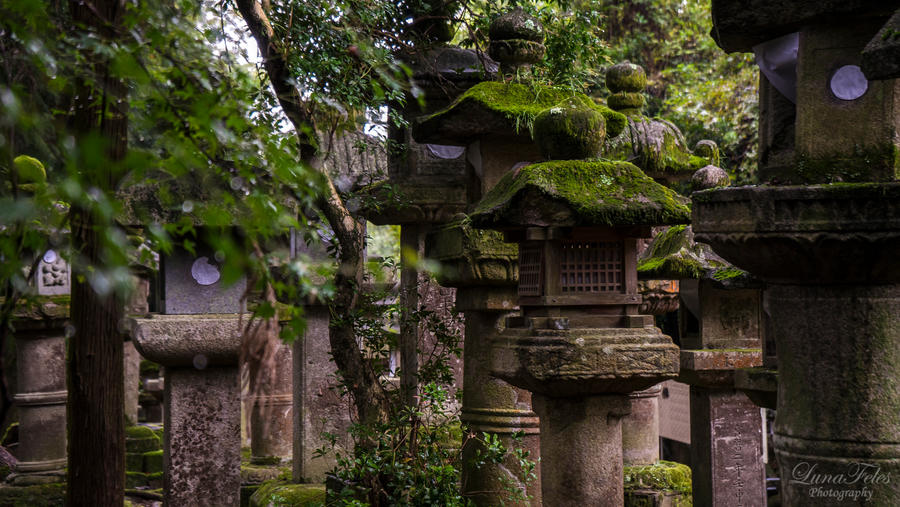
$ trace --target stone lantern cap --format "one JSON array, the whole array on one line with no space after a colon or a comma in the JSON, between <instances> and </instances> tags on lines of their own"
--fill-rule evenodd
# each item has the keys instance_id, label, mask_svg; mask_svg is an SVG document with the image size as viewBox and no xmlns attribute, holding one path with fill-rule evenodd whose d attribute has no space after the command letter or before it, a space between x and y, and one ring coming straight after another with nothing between
<instances>
[{"instance_id":1,"label":"stone lantern cap","mask_svg":"<svg viewBox=\"0 0 900 507\"><path fill-rule=\"evenodd\" d=\"M567 101L577 101L585 107L599 111L604 116L608 136L618 136L626 126L625 116L595 102L584 94L542 85L528 85L513 83L481 82L465 92L447 108L418 120L413 127L413 138L420 143L466 146L484 135L502 133L527 135L527 129L539 113Z\"/></svg>"},{"instance_id":2,"label":"stone lantern cap","mask_svg":"<svg viewBox=\"0 0 900 507\"><path fill-rule=\"evenodd\" d=\"M599 160L591 161L566 160L545 162L526 166L507 174L477 205L470 218L474 227L504 230L512 230L530 227L584 227L599 226L622 227L683 224L690 223L690 209L686 198L659 184L628 162Z\"/></svg>"},{"instance_id":3,"label":"stone lantern cap","mask_svg":"<svg viewBox=\"0 0 900 507\"><path fill-rule=\"evenodd\" d=\"M731 287L754 285L753 279L750 274L733 266L713 252L707 244L695 242L691 225L678 225L667 228L656 235L649 246L638 259L637 269L639 278L645 280L711 279L719 285Z\"/></svg>"},{"instance_id":4,"label":"stone lantern cap","mask_svg":"<svg viewBox=\"0 0 900 507\"><path fill-rule=\"evenodd\" d=\"M799 30L808 25L832 23L845 24L851 19L867 17L890 16L897 8L896 2L877 0L858 0L854 1L836 0L800 0L788 2L773 0L713 0L711 10L714 25L711 35L720 47L727 52L750 52L755 45Z\"/></svg>"}]
</instances>

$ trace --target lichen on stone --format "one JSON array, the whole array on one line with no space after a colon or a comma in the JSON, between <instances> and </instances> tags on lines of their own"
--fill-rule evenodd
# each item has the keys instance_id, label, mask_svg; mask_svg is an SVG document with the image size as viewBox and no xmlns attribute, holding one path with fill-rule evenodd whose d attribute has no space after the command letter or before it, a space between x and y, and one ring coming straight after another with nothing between
<instances>
[{"instance_id":1,"label":"lichen on stone","mask_svg":"<svg viewBox=\"0 0 900 507\"><path fill-rule=\"evenodd\" d=\"M526 226L601 226L668 225L690 222L690 211L686 199L654 181L628 162L603 160L589 161L566 160L547 162L526 166L505 175L498 184L484 196L470 216L473 226L480 228L514 228Z\"/></svg>"},{"instance_id":2,"label":"lichen on stone","mask_svg":"<svg viewBox=\"0 0 900 507\"><path fill-rule=\"evenodd\" d=\"M447 141L451 138L463 144L482 135L496 131L501 125L521 133L529 131L536 116L543 111L566 101L574 101L584 107L594 109L604 116L608 136L618 136L626 126L625 116L605 106L596 103L586 95L566 89L536 84L527 85L516 83L482 82L472 87L462 94L448 107L418 121L414 129L414 138L420 142ZM459 128L454 128L455 121L461 124Z\"/></svg>"},{"instance_id":3,"label":"lichen on stone","mask_svg":"<svg viewBox=\"0 0 900 507\"><path fill-rule=\"evenodd\" d=\"M638 260L637 272L641 279L696 279L704 277L708 272L716 269L729 267L729 264L715 254L708 245L694 242L691 226L676 225L659 233Z\"/></svg>"}]
</instances>

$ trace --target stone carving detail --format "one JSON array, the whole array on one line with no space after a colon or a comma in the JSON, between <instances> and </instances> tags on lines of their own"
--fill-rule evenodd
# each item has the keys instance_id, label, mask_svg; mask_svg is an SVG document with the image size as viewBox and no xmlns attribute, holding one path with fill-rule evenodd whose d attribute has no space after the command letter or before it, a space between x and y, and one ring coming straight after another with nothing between
<instances>
[{"instance_id":1,"label":"stone carving detail","mask_svg":"<svg viewBox=\"0 0 900 507\"><path fill-rule=\"evenodd\" d=\"M48 250L39 264L36 280L39 295L61 295L70 293L70 285L69 266L65 260L52 250Z\"/></svg>"}]
</instances>

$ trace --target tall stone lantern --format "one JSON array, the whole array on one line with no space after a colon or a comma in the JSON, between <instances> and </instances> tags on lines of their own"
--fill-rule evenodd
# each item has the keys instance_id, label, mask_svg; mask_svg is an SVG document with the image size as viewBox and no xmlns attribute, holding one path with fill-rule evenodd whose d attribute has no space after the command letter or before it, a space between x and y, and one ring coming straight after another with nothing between
<instances>
[{"instance_id":1,"label":"tall stone lantern","mask_svg":"<svg viewBox=\"0 0 900 507\"><path fill-rule=\"evenodd\" d=\"M566 103L543 112L535 120L535 139L546 159L571 158L523 166L506 174L478 203L470 216L472 226L503 231L506 241L518 244L519 279L517 289L522 316L507 318L507 327L493 339L492 373L514 385L531 391L534 409L541 418L542 498L546 505L623 505L621 418L629 412L628 395L678 374L678 348L653 325L651 317L637 314L642 299L637 291L636 248L638 239L649 236L651 225L686 223L689 215L682 198L652 180L630 163L583 159L596 157L606 133L601 113Z\"/></svg>"},{"instance_id":2,"label":"tall stone lantern","mask_svg":"<svg viewBox=\"0 0 900 507\"><path fill-rule=\"evenodd\" d=\"M895 505L900 494L900 271L896 258L900 248L900 136L900 82L888 65L887 72L862 72L864 50L896 40L889 18L897 9L897 2L754 2L752 10L736 0L714 0L712 7L715 40L726 51L755 51L761 69L786 100L796 101L795 115L778 139L761 135L761 152L778 144L793 146L793 155L774 168L760 165L760 186L710 190L693 195L694 230L698 241L708 243L722 257L768 282L764 298L777 350L778 384L774 445L781 472L782 499L785 505ZM784 44L793 37L794 72L779 76L767 49ZM786 118L768 101L760 109L760 125Z\"/></svg>"}]
</instances>

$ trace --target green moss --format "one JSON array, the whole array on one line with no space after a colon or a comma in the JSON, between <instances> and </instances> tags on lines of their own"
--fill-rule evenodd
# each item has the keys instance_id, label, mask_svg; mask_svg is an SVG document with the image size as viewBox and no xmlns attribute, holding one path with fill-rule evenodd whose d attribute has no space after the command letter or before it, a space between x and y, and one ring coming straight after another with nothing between
<instances>
[{"instance_id":1,"label":"green moss","mask_svg":"<svg viewBox=\"0 0 900 507\"><path fill-rule=\"evenodd\" d=\"M143 470L147 473L158 473L164 471L163 450L146 452L142 455L143 461Z\"/></svg>"},{"instance_id":2,"label":"green moss","mask_svg":"<svg viewBox=\"0 0 900 507\"><path fill-rule=\"evenodd\" d=\"M445 122L449 121L456 115L470 117L473 109L495 113L517 131L530 130L534 118L543 111L556 106L568 100L573 100L584 107L591 108L601 113L604 117L608 134L615 137L624 130L627 121L625 116L607 107L597 104L586 95L579 93L572 93L571 90L535 84L527 85L516 83L482 82L472 87L461 95L448 107L429 116L421 121L417 127L417 138L438 135L443 129ZM476 136L484 132L473 131L471 135Z\"/></svg>"},{"instance_id":3,"label":"green moss","mask_svg":"<svg viewBox=\"0 0 900 507\"><path fill-rule=\"evenodd\" d=\"M703 277L707 271L728 266L728 264L716 256L708 246L694 241L691 226L677 225L660 232L638 260L638 274L641 279L695 279Z\"/></svg>"},{"instance_id":4,"label":"green moss","mask_svg":"<svg viewBox=\"0 0 900 507\"><path fill-rule=\"evenodd\" d=\"M607 87L612 93L623 92L642 92L645 88L647 84L647 79L645 71L641 66L626 61L612 66L606 71L606 81Z\"/></svg>"},{"instance_id":5,"label":"green moss","mask_svg":"<svg viewBox=\"0 0 900 507\"><path fill-rule=\"evenodd\" d=\"M586 108L576 100L570 99L555 107L543 111L534 119L533 132L533 137L543 156L549 160L570 160L592 158L599 157L606 133L604 116L592 108Z\"/></svg>"},{"instance_id":6,"label":"green moss","mask_svg":"<svg viewBox=\"0 0 900 507\"><path fill-rule=\"evenodd\" d=\"M738 268L732 267L721 269L716 270L712 275L713 279L720 281L730 280L746 276L748 276L747 272Z\"/></svg>"},{"instance_id":7,"label":"green moss","mask_svg":"<svg viewBox=\"0 0 900 507\"><path fill-rule=\"evenodd\" d=\"M0 487L0 507L55 507L64 505L66 483L54 483L50 484L29 486L8 486Z\"/></svg>"},{"instance_id":8,"label":"green moss","mask_svg":"<svg viewBox=\"0 0 900 507\"><path fill-rule=\"evenodd\" d=\"M533 225L540 226L560 225L599 226L664 225L690 222L690 210L686 199L654 181L630 163L617 161L569 161L546 162L527 166L506 174L479 202L470 217L474 226L481 228L504 228ZM529 199L528 212L524 214L515 211L523 199ZM560 204L564 209L562 213L557 208Z\"/></svg>"},{"instance_id":9,"label":"green moss","mask_svg":"<svg viewBox=\"0 0 900 507\"><path fill-rule=\"evenodd\" d=\"M694 172L710 163L704 156L694 156L687 147L683 135L675 125L663 119L657 118L652 119L641 115L628 115L628 126L619 136L608 138L605 149L605 157L615 159L622 159L632 162L653 178L675 177L680 178L689 178Z\"/></svg>"},{"instance_id":10,"label":"green moss","mask_svg":"<svg viewBox=\"0 0 900 507\"><path fill-rule=\"evenodd\" d=\"M607 98L607 103L609 107L617 111L629 109L641 109L645 104L645 98L641 92L618 92L611 95Z\"/></svg>"},{"instance_id":11,"label":"green moss","mask_svg":"<svg viewBox=\"0 0 900 507\"><path fill-rule=\"evenodd\" d=\"M126 471L126 488L131 489L148 488L153 489L162 487L163 483L163 472L149 473Z\"/></svg>"},{"instance_id":12,"label":"green moss","mask_svg":"<svg viewBox=\"0 0 900 507\"><path fill-rule=\"evenodd\" d=\"M686 465L674 462L661 460L652 465L634 466L624 466L624 486L626 491L637 489L651 489L659 491L672 491L680 493L690 498L692 494L692 484L691 469Z\"/></svg>"},{"instance_id":13,"label":"green moss","mask_svg":"<svg viewBox=\"0 0 900 507\"><path fill-rule=\"evenodd\" d=\"M145 426L130 426L126 428L126 451L132 453L142 453L157 450L161 448L160 438L156 434L153 429Z\"/></svg>"},{"instance_id":14,"label":"green moss","mask_svg":"<svg viewBox=\"0 0 900 507\"><path fill-rule=\"evenodd\" d=\"M294 484L274 481L263 484L250 498L250 507L272 507L323 506L325 502L325 486L318 484Z\"/></svg>"},{"instance_id":15,"label":"green moss","mask_svg":"<svg viewBox=\"0 0 900 507\"><path fill-rule=\"evenodd\" d=\"M140 453L126 452L126 470L128 471L143 472L144 462L143 454Z\"/></svg>"},{"instance_id":16,"label":"green moss","mask_svg":"<svg viewBox=\"0 0 900 507\"><path fill-rule=\"evenodd\" d=\"M42 163L36 158L25 155L19 155L13 159L13 165L15 169L19 184L41 184L46 183L46 171Z\"/></svg>"},{"instance_id":17,"label":"green moss","mask_svg":"<svg viewBox=\"0 0 900 507\"><path fill-rule=\"evenodd\" d=\"M868 147L856 146L853 152L849 154L838 154L827 156L811 157L805 154L799 154L793 172L782 177L787 180L778 183L804 184L819 183L888 181L900 179L900 149L891 142L881 146Z\"/></svg>"}]
</instances>

